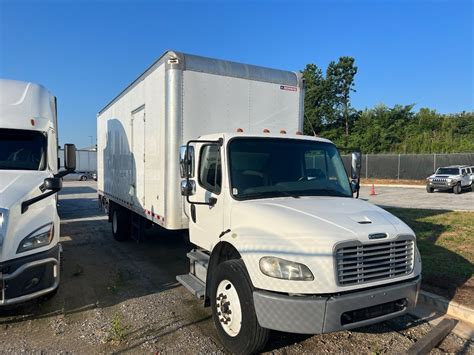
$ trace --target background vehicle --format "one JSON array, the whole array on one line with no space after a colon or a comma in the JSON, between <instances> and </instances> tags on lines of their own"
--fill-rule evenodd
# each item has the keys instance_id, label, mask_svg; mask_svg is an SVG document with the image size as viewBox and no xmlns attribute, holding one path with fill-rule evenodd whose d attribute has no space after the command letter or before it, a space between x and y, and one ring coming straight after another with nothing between
<instances>
[{"instance_id":1,"label":"background vehicle","mask_svg":"<svg viewBox=\"0 0 474 355\"><path fill-rule=\"evenodd\" d=\"M197 247L189 253L190 273L176 277L188 290L212 307L213 319L222 342L233 353L250 353L258 351L267 341L270 330L312 334L359 327L406 313L415 306L420 283L421 261L417 251L414 232L401 221L382 209L352 197L357 190L361 159L359 153L353 153L351 176L355 179L350 183L336 147L328 140L294 134L303 128L304 83L299 74L173 52L167 52L98 114L98 183L99 199L108 212L114 238L119 241L128 239L143 240L143 229L152 222L168 229L189 229L190 241Z\"/></svg>"},{"instance_id":2,"label":"background vehicle","mask_svg":"<svg viewBox=\"0 0 474 355\"><path fill-rule=\"evenodd\" d=\"M455 194L460 194L463 189L471 188L473 180L471 179L470 170L469 166L450 166L446 167L442 167L438 168L436 172L432 175L427 178L427 182L426 189L428 193L432 193L435 189L442 190L447 190L452 189Z\"/></svg>"},{"instance_id":3,"label":"background vehicle","mask_svg":"<svg viewBox=\"0 0 474 355\"><path fill-rule=\"evenodd\" d=\"M69 174L62 179L65 181L84 181L93 180L93 173L89 172L75 172Z\"/></svg>"},{"instance_id":4,"label":"background vehicle","mask_svg":"<svg viewBox=\"0 0 474 355\"><path fill-rule=\"evenodd\" d=\"M65 162L66 168L65 172L58 173L56 98L43 87L37 84L10 80L0 79L0 306L22 302L54 292L58 288L60 273L60 259L61 247L58 243L60 230L56 194L62 187L61 178L75 169L75 146L65 145L66 157Z\"/></svg>"},{"instance_id":5,"label":"background vehicle","mask_svg":"<svg viewBox=\"0 0 474 355\"><path fill-rule=\"evenodd\" d=\"M76 171L84 173L91 174L97 171L97 151L94 149L76 149ZM64 150L60 149L58 154L60 161L60 165L59 170L64 169L63 163L64 161ZM90 179L90 175L88 175L89 180Z\"/></svg>"}]
</instances>

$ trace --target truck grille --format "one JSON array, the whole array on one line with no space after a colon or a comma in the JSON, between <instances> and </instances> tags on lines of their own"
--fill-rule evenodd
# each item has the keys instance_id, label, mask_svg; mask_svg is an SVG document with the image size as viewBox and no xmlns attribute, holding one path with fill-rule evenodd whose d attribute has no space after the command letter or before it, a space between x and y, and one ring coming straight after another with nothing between
<instances>
[{"instance_id":1,"label":"truck grille","mask_svg":"<svg viewBox=\"0 0 474 355\"><path fill-rule=\"evenodd\" d=\"M447 182L447 178L434 178L431 180L432 184L437 185L445 185Z\"/></svg>"},{"instance_id":2,"label":"truck grille","mask_svg":"<svg viewBox=\"0 0 474 355\"><path fill-rule=\"evenodd\" d=\"M414 250L414 238L411 236L401 236L395 240L388 242L364 244L357 242L342 243L338 245L335 254L335 259L338 284L342 286L365 283L398 277L409 274L412 270L413 266Z\"/></svg>"}]
</instances>

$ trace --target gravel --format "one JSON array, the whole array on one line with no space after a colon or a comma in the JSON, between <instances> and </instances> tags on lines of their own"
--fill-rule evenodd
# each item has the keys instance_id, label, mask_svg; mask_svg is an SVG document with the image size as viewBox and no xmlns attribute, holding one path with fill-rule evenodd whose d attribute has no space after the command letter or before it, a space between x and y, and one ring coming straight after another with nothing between
<instances>
[{"instance_id":1,"label":"gravel","mask_svg":"<svg viewBox=\"0 0 474 355\"><path fill-rule=\"evenodd\" d=\"M166 232L161 229L150 229L146 243L118 243L112 240L109 223L98 209L94 183L66 183L60 202L62 217L61 231L63 248L62 273L61 285L57 294L49 300L36 301L16 307L0 310L0 353L53 353L57 354L80 353L159 353L163 352L182 353L224 353L213 324L210 311L176 282L175 276L187 272L186 252L192 248L179 234ZM383 323L350 331L310 336L274 332L265 351L276 354L299 353L399 353L404 352L431 329L431 325L408 315ZM431 353L474 353L474 344L451 334Z\"/></svg>"}]
</instances>

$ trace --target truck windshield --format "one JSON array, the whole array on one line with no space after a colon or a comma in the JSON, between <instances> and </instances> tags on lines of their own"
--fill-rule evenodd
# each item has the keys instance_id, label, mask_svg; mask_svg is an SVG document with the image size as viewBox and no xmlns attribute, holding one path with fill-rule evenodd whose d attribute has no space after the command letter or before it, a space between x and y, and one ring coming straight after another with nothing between
<instances>
[{"instance_id":1,"label":"truck windshield","mask_svg":"<svg viewBox=\"0 0 474 355\"><path fill-rule=\"evenodd\" d=\"M0 129L0 170L44 170L46 165L46 152L47 140L45 136L42 132L35 131L8 129Z\"/></svg>"},{"instance_id":2,"label":"truck windshield","mask_svg":"<svg viewBox=\"0 0 474 355\"><path fill-rule=\"evenodd\" d=\"M229 160L231 184L231 192L235 198L240 200L290 196L296 197L305 196L329 196L352 197L352 193L347 175L337 149L333 144L315 141L279 138L235 138L229 142Z\"/></svg>"},{"instance_id":3,"label":"truck windshield","mask_svg":"<svg viewBox=\"0 0 474 355\"><path fill-rule=\"evenodd\" d=\"M459 175L459 169L457 168L439 168L436 173L436 174L451 175Z\"/></svg>"}]
</instances>

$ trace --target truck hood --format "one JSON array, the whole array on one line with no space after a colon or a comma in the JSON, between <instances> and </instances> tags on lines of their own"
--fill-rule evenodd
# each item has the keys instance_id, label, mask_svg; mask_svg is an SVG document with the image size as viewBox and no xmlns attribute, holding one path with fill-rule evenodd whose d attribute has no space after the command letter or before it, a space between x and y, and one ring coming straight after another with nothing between
<instances>
[{"instance_id":1,"label":"truck hood","mask_svg":"<svg viewBox=\"0 0 474 355\"><path fill-rule=\"evenodd\" d=\"M256 234L264 236L272 235L274 239L289 239L293 241L302 240L318 241L327 245L328 241L332 245L337 241L358 239L362 242L370 240L369 234L386 233L387 237L382 240L392 239L401 234L409 234L414 235L414 233L404 222L381 208L359 199L334 197L303 197L297 198L287 197L271 199L259 200L252 200L238 203L232 208L231 222L232 230L237 229L244 231L244 234Z\"/></svg>"},{"instance_id":2,"label":"truck hood","mask_svg":"<svg viewBox=\"0 0 474 355\"><path fill-rule=\"evenodd\" d=\"M36 193L38 196L41 192L37 188L43 183L44 179L50 175L48 171L33 171L1 170L0 173L0 207L8 209L12 208L14 205L28 198L32 193Z\"/></svg>"}]
</instances>

